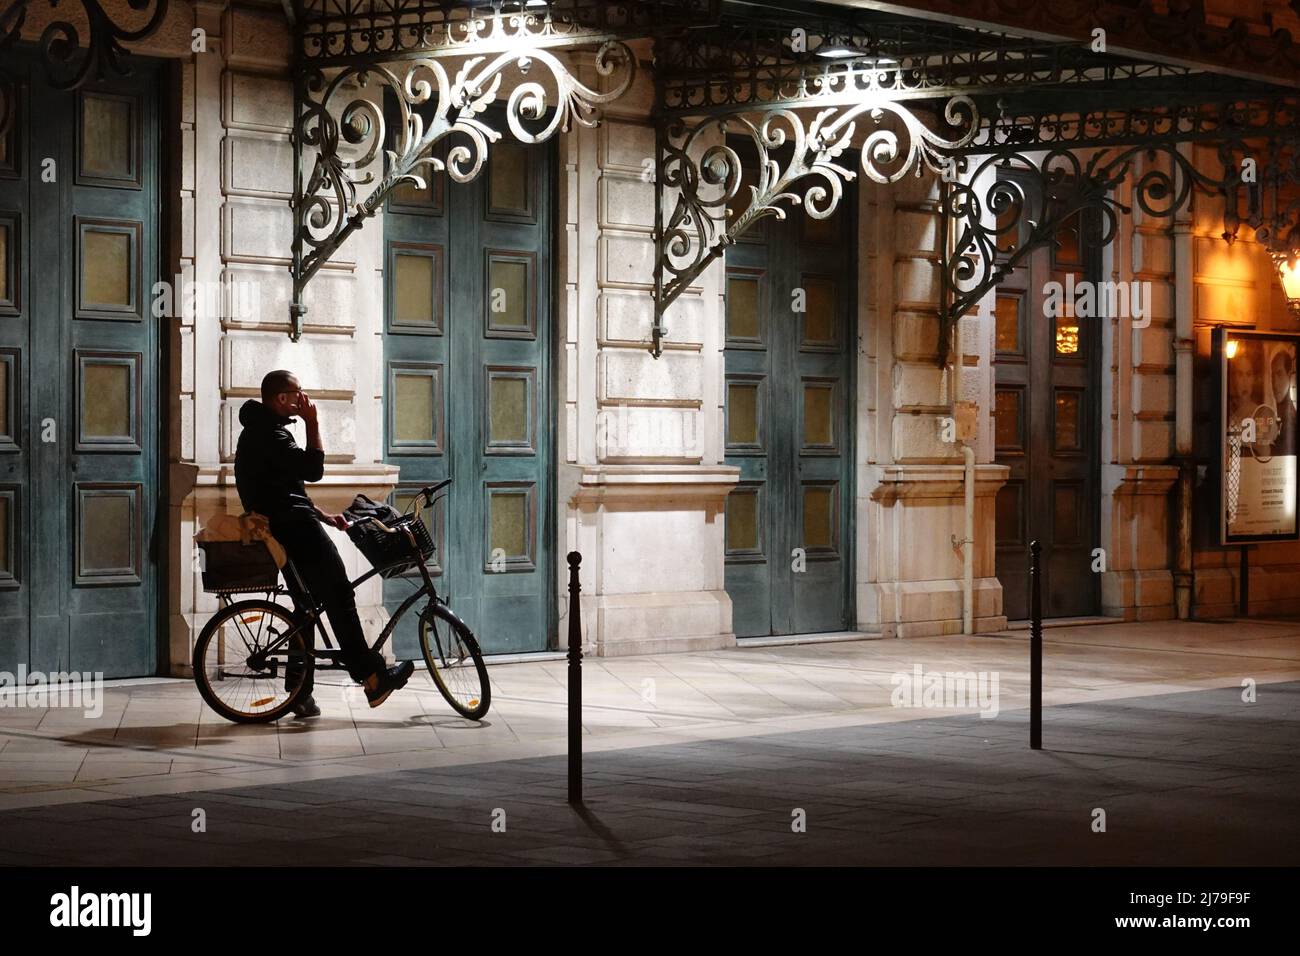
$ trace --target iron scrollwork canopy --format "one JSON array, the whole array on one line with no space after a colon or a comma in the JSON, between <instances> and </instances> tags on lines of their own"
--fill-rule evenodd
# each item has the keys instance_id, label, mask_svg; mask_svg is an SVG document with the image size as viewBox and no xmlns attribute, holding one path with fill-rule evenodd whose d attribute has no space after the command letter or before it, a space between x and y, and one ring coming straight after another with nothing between
<instances>
[{"instance_id":1,"label":"iron scrollwork canopy","mask_svg":"<svg viewBox=\"0 0 1300 956\"><path fill-rule=\"evenodd\" d=\"M1086 155L1064 146L1033 157L1022 153L1002 153L986 157L959 179L945 184L940 209L943 235L953 237L940 245L941 283L948 293L940 311L939 366L947 365L952 330L958 320L1031 253L1054 243L1061 226L1090 210L1096 214L1092 230L1095 242L1105 246L1118 234L1120 214L1130 214L1133 208L1117 200L1114 190L1133 175L1133 202L1149 217L1170 217L1183 207L1196 189L1209 194L1230 192L1240 184L1241 172L1221 149L1225 172L1218 179L1201 172L1175 142L1151 146L1133 146L1099 150ZM1034 185L1027 188L1020 180L1029 179Z\"/></svg>"},{"instance_id":2,"label":"iron scrollwork canopy","mask_svg":"<svg viewBox=\"0 0 1300 956\"><path fill-rule=\"evenodd\" d=\"M132 10L149 16L136 27L122 26L115 22L98 0L78 0L82 7L89 32L84 49L76 26L70 20L54 20L45 27L39 39L40 51L51 86L64 91L77 89L89 80L129 74L128 51L122 44L137 42L152 36L167 15L169 0L125 0ZM0 52L10 49L21 39L29 8L40 0L11 0L0 14ZM60 0L44 0L52 8L56 8Z\"/></svg>"},{"instance_id":3,"label":"iron scrollwork canopy","mask_svg":"<svg viewBox=\"0 0 1300 956\"><path fill-rule=\"evenodd\" d=\"M1275 27L1269 20L1253 24L1226 5L1208 4L1203 0L901 0L893 5L898 11L911 6L923 16L937 20L985 24L992 30L1025 36L1047 37L1085 47L1092 41L1098 28L1103 29L1110 50L1168 62L1192 63L1217 72L1251 77L1289 87L1300 81L1300 46L1289 30Z\"/></svg>"},{"instance_id":4,"label":"iron scrollwork canopy","mask_svg":"<svg viewBox=\"0 0 1300 956\"><path fill-rule=\"evenodd\" d=\"M306 285L351 234L377 213L393 190L404 183L423 189L428 176L445 173L456 182L469 182L481 172L490 148L503 134L488 107L504 105L504 126L515 139L528 144L543 142L572 124L595 126L603 107L626 93L635 76L636 58L620 33L657 12L665 18L712 15L718 0L661 0L647 4L617 4L585 0L462 2L443 0L305 0L296 16L294 229L291 272L290 337L296 341L302 334ZM604 82L599 90L580 82L554 48L594 48L594 67ZM384 92L395 102L399 116L390 138L384 122ZM507 78L515 81L507 96L500 93ZM358 199L358 187L374 186L363 199ZM435 148L447 141L445 159Z\"/></svg>"},{"instance_id":5,"label":"iron scrollwork canopy","mask_svg":"<svg viewBox=\"0 0 1300 956\"><path fill-rule=\"evenodd\" d=\"M943 189L940 213L945 241L940 248L941 304L937 364L946 364L956 323L1033 251L1054 245L1062 225L1086 213L1095 215L1095 242L1107 245L1118 233L1119 217L1134 210L1116 197L1122 182L1132 181L1132 201L1146 218L1173 218L1197 192L1223 201L1223 239L1233 242L1243 224L1249 227L1275 258L1294 256L1300 236L1300 99L1279 96L1260 102L1240 101L1113 113L1048 114L985 128L958 161L967 168ZM1215 147L1217 168L1208 173L1193 162L1188 146L1198 142ZM999 248L1015 232L1014 249ZM1025 190L1019 181L1029 179L1035 188Z\"/></svg>"},{"instance_id":6,"label":"iron scrollwork canopy","mask_svg":"<svg viewBox=\"0 0 1300 956\"><path fill-rule=\"evenodd\" d=\"M860 152L860 168L871 181L888 184L925 168L938 172L948 164L944 151L959 148L974 136L980 125L974 103L967 97L956 96L944 105L942 132L925 123L915 112L885 96L859 95L854 105L819 109L810 118L793 109L770 110L757 121L740 115L706 119L690 124L678 118L660 125L657 136L655 317L651 345L652 354L659 358L667 329L663 319L668 307L739 237L765 217L785 219L787 207L801 206L814 219L833 215L843 194L843 182L854 179L857 172L841 162L861 123L868 127ZM744 159L727 140L728 134L740 135L752 149L754 182L744 182ZM663 220L665 191L674 190L677 196L671 214Z\"/></svg>"},{"instance_id":7,"label":"iron scrollwork canopy","mask_svg":"<svg viewBox=\"0 0 1300 956\"><path fill-rule=\"evenodd\" d=\"M1196 190L1214 193L1225 199L1225 238L1231 238L1242 221L1254 226L1276 255L1300 230L1282 213L1299 182L1271 189L1242 179L1240 160L1253 156L1265 178L1300 138L1300 103L1293 89L1225 76L1203 67L1091 52L1087 43L1037 40L985 28L865 14L851 21L817 23L791 16L759 22L738 19L657 42L658 130L655 314L650 351L661 355L667 307L753 222L802 203L810 216L829 215L850 172L836 160L850 144L841 117L892 115L921 140L922 148L878 156L901 167L882 177L871 161L874 132L864 143L863 168L874 181L888 182L909 171L943 173L939 364L945 364L954 324L1024 256L1054 242L1059 226L1084 210L1099 210L1104 242L1115 235L1119 215L1131 211L1115 199L1115 188L1134 175L1134 204L1150 216L1172 216ZM735 154L721 137L736 130L748 135L758 156L759 182L744 193ZM1212 177L1185 160L1178 143L1216 143L1229 161ZM1017 228L1023 218L1029 228L1011 258L997 250L999 230ZM1039 181L1033 200L996 176L1013 168ZM1137 161L1163 154L1169 157L1166 173Z\"/></svg>"}]
</instances>

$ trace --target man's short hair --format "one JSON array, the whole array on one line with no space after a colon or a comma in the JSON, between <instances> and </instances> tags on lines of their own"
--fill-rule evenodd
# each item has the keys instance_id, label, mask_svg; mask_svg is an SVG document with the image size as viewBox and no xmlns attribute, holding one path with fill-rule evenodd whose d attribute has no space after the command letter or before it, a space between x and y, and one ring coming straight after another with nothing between
<instances>
[{"instance_id":1,"label":"man's short hair","mask_svg":"<svg viewBox=\"0 0 1300 956\"><path fill-rule=\"evenodd\" d=\"M263 402L268 402L276 395L291 390L291 380L297 377L289 370L275 370L266 374L261 383L261 396Z\"/></svg>"}]
</instances>

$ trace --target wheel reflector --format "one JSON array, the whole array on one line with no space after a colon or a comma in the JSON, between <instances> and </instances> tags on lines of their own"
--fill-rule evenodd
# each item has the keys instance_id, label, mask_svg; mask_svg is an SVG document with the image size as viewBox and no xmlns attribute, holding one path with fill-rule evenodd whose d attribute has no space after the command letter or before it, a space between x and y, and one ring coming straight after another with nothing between
<instances>
[{"instance_id":1,"label":"wheel reflector","mask_svg":"<svg viewBox=\"0 0 1300 956\"><path fill-rule=\"evenodd\" d=\"M275 698L273 697L269 697L268 698L264 698L252 702L251 706L255 707L259 707L273 702Z\"/></svg>"}]
</instances>

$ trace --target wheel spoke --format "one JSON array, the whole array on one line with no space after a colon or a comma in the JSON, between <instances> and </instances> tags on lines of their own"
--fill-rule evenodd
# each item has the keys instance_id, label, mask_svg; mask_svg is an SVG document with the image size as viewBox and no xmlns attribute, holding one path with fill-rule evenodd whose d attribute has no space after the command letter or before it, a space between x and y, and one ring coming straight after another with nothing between
<instances>
[{"instance_id":1,"label":"wheel spoke","mask_svg":"<svg viewBox=\"0 0 1300 956\"><path fill-rule=\"evenodd\" d=\"M200 660L196 661L195 677L208 700L227 719L254 719L283 708L290 695L285 683L289 669L296 666L303 670L311 665L308 654L289 648L287 636L295 626L287 610L276 604L250 607L234 605L211 622L202 647ZM249 657L258 652L265 654L262 668L249 666ZM275 645L286 641L283 651ZM277 648L267 655L270 647Z\"/></svg>"},{"instance_id":2,"label":"wheel spoke","mask_svg":"<svg viewBox=\"0 0 1300 956\"><path fill-rule=\"evenodd\" d=\"M439 690L453 707L467 716L478 711L487 691L485 676L480 673L472 643L448 622L432 614L428 614L421 619L421 636L427 662Z\"/></svg>"}]
</instances>

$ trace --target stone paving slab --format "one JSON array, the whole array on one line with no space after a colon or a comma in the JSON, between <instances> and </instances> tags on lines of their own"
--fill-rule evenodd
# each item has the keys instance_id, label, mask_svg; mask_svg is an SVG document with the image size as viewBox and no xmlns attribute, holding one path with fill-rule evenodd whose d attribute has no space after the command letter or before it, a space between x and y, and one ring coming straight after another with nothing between
<instances>
[{"instance_id":1,"label":"stone paving slab","mask_svg":"<svg viewBox=\"0 0 1300 956\"><path fill-rule=\"evenodd\" d=\"M103 716L92 720L75 713L0 707L0 810L365 776L384 771L431 769L441 775L451 767L560 756L565 752L565 664L546 661L490 666L495 701L486 721L474 724L451 713L424 673L377 711L365 707L356 688L335 675L317 682L323 717L264 726L232 726L205 709L190 682L159 680L112 683L105 688ZM945 718L955 711L893 707L894 678L915 669L997 673L1001 718L973 721L943 740L916 728L888 734L896 755L876 754L879 767L904 766L917 746L926 741L933 759L962 757L967 735L983 738L985 724L997 724L1028 704L1027 636L1007 634L751 647L714 652L587 660L585 670L584 747L592 755L653 746L676 759L676 747L790 733L845 730L873 725ZM1046 634L1046 703L1092 702L1094 724L1110 732L1109 756L1093 758L1105 769L1147 750L1151 743L1143 728L1126 725L1122 703L1109 709L1104 702L1216 687L1238 687L1247 676L1263 687L1300 678L1300 623L1241 621L1231 623L1173 622L1053 628ZM1261 759L1251 749L1216 746L1221 765L1231 772ZM854 751L851 732L822 735L829 759ZM787 751L746 755L756 775L766 767L778 773ZM667 758L644 773L672 775L672 761Z\"/></svg>"},{"instance_id":2,"label":"stone paving slab","mask_svg":"<svg viewBox=\"0 0 1300 956\"><path fill-rule=\"evenodd\" d=\"M65 865L757 865L1293 865L1300 861L1300 818L1294 809L1300 787L1300 681L1266 685L1255 703L1244 703L1237 687L1051 707L1045 713L1043 752L1028 750L1026 713L1006 712L993 721L966 715L591 752L586 758L585 807L578 811L565 804L565 761L551 756L273 783L265 785L0 811L0 864ZM206 833L191 832L194 808L206 813ZM1106 810L1106 832L1092 830L1096 808ZM807 832L791 831L795 811L806 813ZM504 812L505 832L492 828Z\"/></svg>"}]
</instances>

